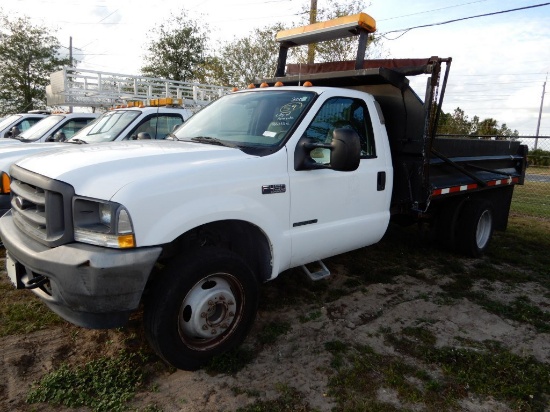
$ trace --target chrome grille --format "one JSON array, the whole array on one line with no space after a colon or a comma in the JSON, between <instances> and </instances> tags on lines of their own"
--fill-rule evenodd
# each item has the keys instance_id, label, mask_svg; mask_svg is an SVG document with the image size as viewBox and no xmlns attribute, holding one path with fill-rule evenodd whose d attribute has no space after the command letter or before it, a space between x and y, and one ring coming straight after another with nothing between
<instances>
[{"instance_id":1,"label":"chrome grille","mask_svg":"<svg viewBox=\"0 0 550 412\"><path fill-rule=\"evenodd\" d=\"M28 171L13 165L11 172L11 205L14 221L18 228L41 243L53 247L71 241L73 237L71 210L71 204L74 193L72 186Z\"/></svg>"}]
</instances>

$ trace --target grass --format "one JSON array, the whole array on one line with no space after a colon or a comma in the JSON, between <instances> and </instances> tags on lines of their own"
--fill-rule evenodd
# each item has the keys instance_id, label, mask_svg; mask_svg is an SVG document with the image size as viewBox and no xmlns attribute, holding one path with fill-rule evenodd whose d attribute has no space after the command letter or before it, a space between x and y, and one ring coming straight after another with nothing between
<instances>
[{"instance_id":1,"label":"grass","mask_svg":"<svg viewBox=\"0 0 550 412\"><path fill-rule=\"evenodd\" d=\"M65 321L53 312L43 303L36 297L27 291L17 290L10 284L5 277L0 280L0 292L2 295L2 302L0 306L0 337L17 334L25 334L65 323Z\"/></svg>"},{"instance_id":2,"label":"grass","mask_svg":"<svg viewBox=\"0 0 550 412\"><path fill-rule=\"evenodd\" d=\"M425 329L404 331L402 337L397 337L393 334L386 334L386 341L400 352L411 356L440 369L443 373L443 379L438 379L437 384L439 388L447 388L447 400L454 402L464 396L465 392L492 397L498 400L506 401L515 410L544 411L550 390L550 364L540 362L531 356L520 356L512 353L497 342L487 341L470 348L464 347L442 347L438 348L433 346L435 336L429 331Z\"/></svg>"},{"instance_id":3,"label":"grass","mask_svg":"<svg viewBox=\"0 0 550 412\"><path fill-rule=\"evenodd\" d=\"M550 218L550 183L544 182L531 182L527 181L523 186L519 185L515 186L513 198L511 206L511 211L522 214L539 217Z\"/></svg>"},{"instance_id":4,"label":"grass","mask_svg":"<svg viewBox=\"0 0 550 412\"><path fill-rule=\"evenodd\" d=\"M460 347L434 347L436 337L428 330L421 327L404 328L399 337L394 333L385 332L386 345L391 345L402 355L407 355L408 359L396 356L382 355L365 345L349 346L342 342L330 342L327 348L338 361L333 363L336 372L329 381L329 394L338 402L334 411L400 411L417 410L423 404L422 410L433 411L459 410L459 401L473 394L490 397L508 403L516 411L544 411L550 390L550 364L539 362L532 357L525 357L514 354L495 342L487 341L470 348ZM397 402L388 403L377 399L379 391L390 391L396 395Z\"/></svg>"},{"instance_id":5,"label":"grass","mask_svg":"<svg viewBox=\"0 0 550 412\"><path fill-rule=\"evenodd\" d=\"M45 375L30 391L27 398L27 403L48 403L54 406L64 406L74 408L87 407L96 412L113 412L127 410L126 403L132 399L143 378L140 365L143 361L138 354L129 354L124 352L113 358L104 357L91 361L81 366L71 367L64 363L57 369Z\"/></svg>"}]
</instances>

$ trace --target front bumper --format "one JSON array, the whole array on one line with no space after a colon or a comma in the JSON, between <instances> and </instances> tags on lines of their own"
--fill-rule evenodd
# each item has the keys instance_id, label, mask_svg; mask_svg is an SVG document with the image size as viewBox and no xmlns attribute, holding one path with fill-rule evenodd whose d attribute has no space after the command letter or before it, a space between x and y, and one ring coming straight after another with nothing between
<instances>
[{"instance_id":1,"label":"front bumper","mask_svg":"<svg viewBox=\"0 0 550 412\"><path fill-rule=\"evenodd\" d=\"M44 301L49 308L71 323L88 328L113 328L123 326L128 320L129 314L137 308L150 273L161 252L160 246L131 249L113 249L78 243L73 243L51 248L47 247L27 236L15 226L11 212L7 212L0 220L0 236L10 257L15 263L17 286L22 288L32 280L44 275L48 282L43 286L31 290Z\"/></svg>"}]
</instances>

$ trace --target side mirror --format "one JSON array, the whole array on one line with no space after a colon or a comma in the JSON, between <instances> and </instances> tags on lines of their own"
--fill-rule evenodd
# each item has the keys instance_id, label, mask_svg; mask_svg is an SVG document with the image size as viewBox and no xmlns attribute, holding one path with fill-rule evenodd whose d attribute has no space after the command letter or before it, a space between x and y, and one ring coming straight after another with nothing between
<instances>
[{"instance_id":1,"label":"side mirror","mask_svg":"<svg viewBox=\"0 0 550 412\"><path fill-rule=\"evenodd\" d=\"M10 137L14 138L20 134L20 130L17 126L13 126L15 127L12 127L10 133Z\"/></svg>"},{"instance_id":2,"label":"side mirror","mask_svg":"<svg viewBox=\"0 0 550 412\"><path fill-rule=\"evenodd\" d=\"M331 156L331 166L334 170L343 171L354 171L360 166L361 146L360 139L357 133L350 129L336 129L333 134L333 138L331 143L332 147Z\"/></svg>"},{"instance_id":3,"label":"side mirror","mask_svg":"<svg viewBox=\"0 0 550 412\"><path fill-rule=\"evenodd\" d=\"M66 139L66 137L64 133L62 132L58 132L54 134L53 138L53 141L58 142L64 142ZM48 141L52 141L52 140L48 140Z\"/></svg>"},{"instance_id":4,"label":"side mirror","mask_svg":"<svg viewBox=\"0 0 550 412\"><path fill-rule=\"evenodd\" d=\"M145 132L139 132L137 136L137 140L149 140L151 139L151 135L149 133Z\"/></svg>"},{"instance_id":5,"label":"side mirror","mask_svg":"<svg viewBox=\"0 0 550 412\"><path fill-rule=\"evenodd\" d=\"M354 130L348 129L335 129L331 143L319 143L309 138L302 138L297 145L295 153L295 170L330 169L338 171L353 171L357 169L360 163L361 149L360 139L358 135ZM330 150L330 164L326 165L315 162L310 154L313 150L318 148Z\"/></svg>"}]
</instances>

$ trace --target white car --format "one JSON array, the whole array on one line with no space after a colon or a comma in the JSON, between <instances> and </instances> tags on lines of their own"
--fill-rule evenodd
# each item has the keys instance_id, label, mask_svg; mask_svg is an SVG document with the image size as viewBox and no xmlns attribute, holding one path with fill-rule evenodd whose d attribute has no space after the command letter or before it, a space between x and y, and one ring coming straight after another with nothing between
<instances>
[{"instance_id":1,"label":"white car","mask_svg":"<svg viewBox=\"0 0 550 412\"><path fill-rule=\"evenodd\" d=\"M33 142L37 143L44 142L63 141L71 137L85 126L97 118L100 115L97 113L62 113L50 115L42 119L31 127L17 135L8 139L0 140L0 145L11 144L29 143Z\"/></svg>"},{"instance_id":2,"label":"white car","mask_svg":"<svg viewBox=\"0 0 550 412\"><path fill-rule=\"evenodd\" d=\"M44 111L32 111L34 112L15 114L11 115L4 118L0 121L0 138L6 138L13 137L24 131L28 130L30 128L38 122L49 115L49 113Z\"/></svg>"}]
</instances>

